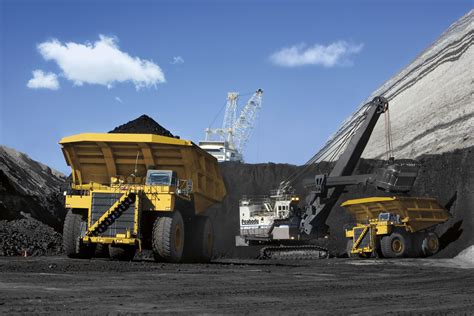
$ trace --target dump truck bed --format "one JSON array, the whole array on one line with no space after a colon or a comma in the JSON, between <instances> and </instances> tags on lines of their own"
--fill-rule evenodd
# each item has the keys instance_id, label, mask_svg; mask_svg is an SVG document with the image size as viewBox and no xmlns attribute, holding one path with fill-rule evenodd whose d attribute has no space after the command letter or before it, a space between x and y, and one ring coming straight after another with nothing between
<instances>
[{"instance_id":1,"label":"dump truck bed","mask_svg":"<svg viewBox=\"0 0 474 316\"><path fill-rule=\"evenodd\" d=\"M448 211L438 203L436 199L419 197L373 197L367 198L349 200L341 204L350 213L355 216L357 222L362 223L372 219L377 219L380 213L390 213L400 215L402 221L409 225L413 232L425 229L448 220L450 215Z\"/></svg>"},{"instance_id":2,"label":"dump truck bed","mask_svg":"<svg viewBox=\"0 0 474 316\"><path fill-rule=\"evenodd\" d=\"M217 161L214 157L206 152L190 141L151 134L94 134L86 133L63 138L60 142L67 163L72 169L73 186L79 189L84 185L95 183L108 186L111 182L111 177L117 177L125 179L125 183L135 183L144 184L147 169L168 170L175 170L179 179L191 179L193 183L193 195L196 212L201 213L211 205L222 200L226 194L224 183L222 179Z\"/></svg>"}]
</instances>

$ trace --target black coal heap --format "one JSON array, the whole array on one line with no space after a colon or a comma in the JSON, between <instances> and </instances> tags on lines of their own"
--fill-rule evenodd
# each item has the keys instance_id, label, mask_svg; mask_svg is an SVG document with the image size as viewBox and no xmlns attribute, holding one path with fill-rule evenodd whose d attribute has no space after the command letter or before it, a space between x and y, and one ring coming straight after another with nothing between
<instances>
[{"instance_id":1,"label":"black coal heap","mask_svg":"<svg viewBox=\"0 0 474 316\"><path fill-rule=\"evenodd\" d=\"M134 120L128 122L124 124L117 127L108 133L126 133L147 134L153 134L170 137L175 137L170 131L166 129L155 121L155 120L150 117L146 115L142 115Z\"/></svg>"}]
</instances>

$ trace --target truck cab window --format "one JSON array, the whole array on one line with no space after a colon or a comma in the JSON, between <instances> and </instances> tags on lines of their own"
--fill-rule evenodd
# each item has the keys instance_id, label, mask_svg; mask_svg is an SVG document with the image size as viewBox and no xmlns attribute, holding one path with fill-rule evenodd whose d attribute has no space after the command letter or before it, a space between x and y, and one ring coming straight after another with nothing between
<instances>
[{"instance_id":1,"label":"truck cab window","mask_svg":"<svg viewBox=\"0 0 474 316\"><path fill-rule=\"evenodd\" d=\"M170 176L167 174L166 174L155 173L150 175L149 181L151 185L170 185Z\"/></svg>"},{"instance_id":2,"label":"truck cab window","mask_svg":"<svg viewBox=\"0 0 474 316\"><path fill-rule=\"evenodd\" d=\"M176 185L176 176L170 171L165 171L149 170L147 174L146 183L148 185L160 185L169 186Z\"/></svg>"}]
</instances>

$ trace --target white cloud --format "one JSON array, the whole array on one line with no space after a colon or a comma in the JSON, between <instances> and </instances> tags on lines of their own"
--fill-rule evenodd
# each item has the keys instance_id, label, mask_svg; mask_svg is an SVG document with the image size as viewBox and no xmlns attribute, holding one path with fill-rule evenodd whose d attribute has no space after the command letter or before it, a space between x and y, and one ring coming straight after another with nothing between
<instances>
[{"instance_id":1,"label":"white cloud","mask_svg":"<svg viewBox=\"0 0 474 316\"><path fill-rule=\"evenodd\" d=\"M351 65L352 63L348 58L350 55L358 53L362 50L364 44L351 44L345 41L337 41L326 46L318 44L308 47L304 44L297 45L281 49L270 56L270 60L275 64L280 66L291 67L310 65L321 65L325 67L330 67L344 65Z\"/></svg>"},{"instance_id":2,"label":"white cloud","mask_svg":"<svg viewBox=\"0 0 474 316\"><path fill-rule=\"evenodd\" d=\"M173 56L173 62L172 60L171 64L182 64L184 63L184 59L180 56L175 56L174 58Z\"/></svg>"},{"instance_id":3,"label":"white cloud","mask_svg":"<svg viewBox=\"0 0 474 316\"><path fill-rule=\"evenodd\" d=\"M154 86L165 81L164 73L159 66L151 61L132 56L120 50L114 38L100 35L100 39L93 43L86 43L82 44L72 42L62 43L55 39L38 44L38 49L45 60L51 60L56 62L63 72L63 76L67 79L73 81L75 85L82 85L83 83L103 85L111 88L114 83L131 81L137 88Z\"/></svg>"},{"instance_id":4,"label":"white cloud","mask_svg":"<svg viewBox=\"0 0 474 316\"><path fill-rule=\"evenodd\" d=\"M117 102L122 103L123 103L122 99L120 97L116 96L115 99Z\"/></svg>"},{"instance_id":5,"label":"white cloud","mask_svg":"<svg viewBox=\"0 0 474 316\"><path fill-rule=\"evenodd\" d=\"M41 88L53 90L58 90L59 88L59 83L57 79L57 75L51 72L45 73L41 70L35 70L31 73L33 74L33 78L28 81L27 86L28 88L35 89L39 89Z\"/></svg>"}]
</instances>

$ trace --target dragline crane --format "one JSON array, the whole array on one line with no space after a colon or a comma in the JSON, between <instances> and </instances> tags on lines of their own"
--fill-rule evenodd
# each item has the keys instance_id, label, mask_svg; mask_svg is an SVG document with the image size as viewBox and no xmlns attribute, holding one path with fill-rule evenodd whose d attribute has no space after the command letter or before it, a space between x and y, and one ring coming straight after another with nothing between
<instances>
[{"instance_id":1,"label":"dragline crane","mask_svg":"<svg viewBox=\"0 0 474 316\"><path fill-rule=\"evenodd\" d=\"M219 162L228 161L236 161L243 162L243 151L250 138L262 105L262 99L263 89L258 89L245 104L239 114L237 115L239 94L238 92L230 92L228 93L226 106L223 123L221 128L206 128L206 140L198 142L200 147L218 159Z\"/></svg>"}]
</instances>

